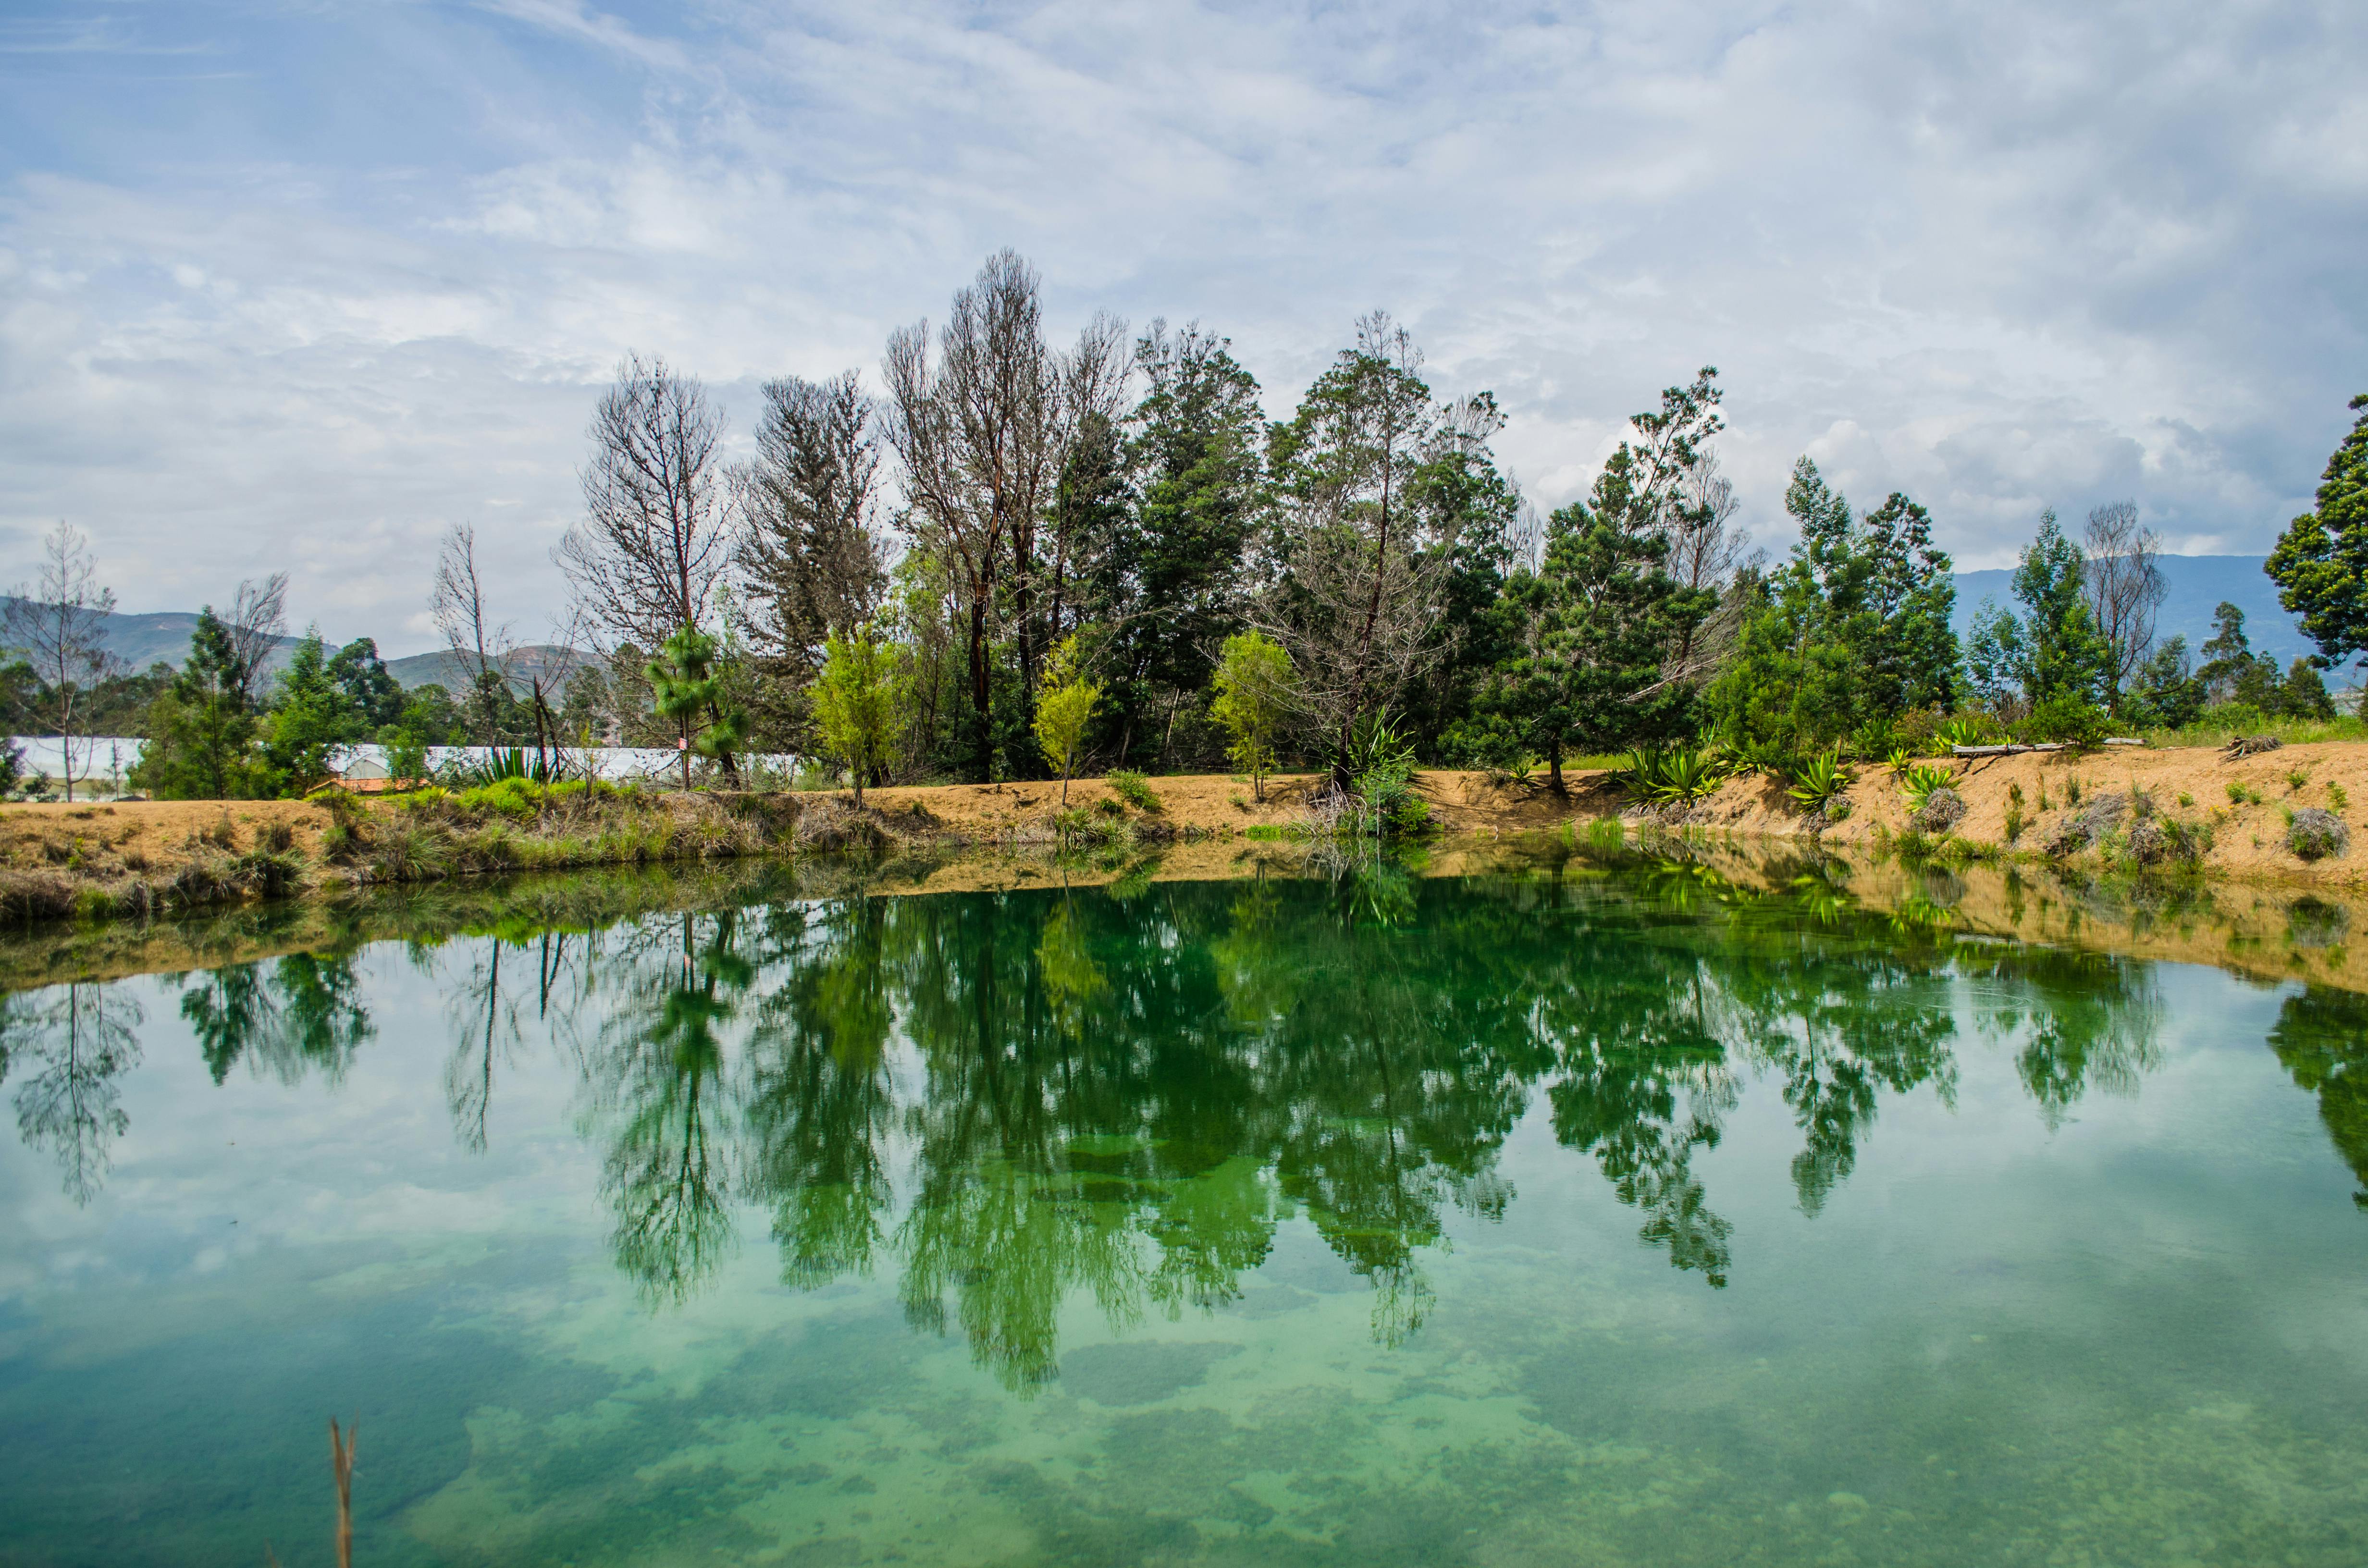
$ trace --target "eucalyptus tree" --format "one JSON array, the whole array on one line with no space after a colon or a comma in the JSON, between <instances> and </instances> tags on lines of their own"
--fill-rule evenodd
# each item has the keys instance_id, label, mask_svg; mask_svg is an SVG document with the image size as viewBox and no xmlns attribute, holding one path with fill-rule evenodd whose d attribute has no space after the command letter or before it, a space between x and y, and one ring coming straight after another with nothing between
<instances>
[{"instance_id":1,"label":"eucalyptus tree","mask_svg":"<svg viewBox=\"0 0 2368 1568\"><path fill-rule=\"evenodd\" d=\"M285 607L288 574L281 571L258 579L243 580L236 587L225 622L231 655L227 673L239 701L250 710L261 706L265 696L264 671L287 631Z\"/></svg>"},{"instance_id":2,"label":"eucalyptus tree","mask_svg":"<svg viewBox=\"0 0 2368 1568\"><path fill-rule=\"evenodd\" d=\"M475 554L476 533L472 524L461 523L450 527L440 545L429 598L429 615L445 642L450 664L463 674L467 687L465 701L477 739L491 744L504 737L508 710L516 706L510 682L517 646L510 623L494 620L484 578Z\"/></svg>"}]
</instances>

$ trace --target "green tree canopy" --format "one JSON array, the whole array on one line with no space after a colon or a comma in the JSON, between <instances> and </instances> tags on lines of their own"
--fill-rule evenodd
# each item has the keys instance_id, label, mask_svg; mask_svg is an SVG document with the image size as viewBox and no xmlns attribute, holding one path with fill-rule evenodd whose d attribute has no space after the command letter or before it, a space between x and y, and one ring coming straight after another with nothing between
<instances>
[{"instance_id":1,"label":"green tree canopy","mask_svg":"<svg viewBox=\"0 0 2368 1568\"><path fill-rule=\"evenodd\" d=\"M2098 630L2084 590L2084 559L2081 548L2063 532L2052 509L2043 513L2038 534L2023 551L2011 581L2014 597L2024 608L2021 618L1987 602L1976 614L1965 660L1973 687L1994 705L2021 707L2036 729L2055 739L2100 733L2112 651Z\"/></svg>"},{"instance_id":2,"label":"green tree canopy","mask_svg":"<svg viewBox=\"0 0 2368 1568\"><path fill-rule=\"evenodd\" d=\"M202 609L192 635L190 653L170 687L152 702L146 717L147 742L128 782L161 799L236 799L264 797L278 792L274 767L255 750L260 721L248 706L239 676L240 660L228 626L209 605Z\"/></svg>"},{"instance_id":3,"label":"green tree canopy","mask_svg":"<svg viewBox=\"0 0 2368 1568\"><path fill-rule=\"evenodd\" d=\"M2368 651L2368 412L2362 413L2331 455L2317 491L2316 509L2294 518L2266 562L2264 570L2278 584L2283 608L2299 617L2303 630L2318 646L2320 659L2330 665ZM2368 392L2351 398L2349 408L2368 411Z\"/></svg>"},{"instance_id":4,"label":"green tree canopy","mask_svg":"<svg viewBox=\"0 0 2368 1568\"><path fill-rule=\"evenodd\" d=\"M1736 738L1818 747L1869 725L1886 727L1909 710L1954 701L1959 647L1950 622L1954 605L1951 559L1932 546L1930 513L1899 492L1861 519L1805 456L1796 463L1785 503L1801 533L1788 561L1754 590L1744 616L1737 653L1713 688L1710 704L1717 725Z\"/></svg>"},{"instance_id":5,"label":"green tree canopy","mask_svg":"<svg viewBox=\"0 0 2368 1568\"><path fill-rule=\"evenodd\" d=\"M815 727L825 752L848 768L859 809L867 779L877 781L896 765L901 686L896 668L896 652L869 624L847 635L826 639L824 666L810 693Z\"/></svg>"}]
</instances>

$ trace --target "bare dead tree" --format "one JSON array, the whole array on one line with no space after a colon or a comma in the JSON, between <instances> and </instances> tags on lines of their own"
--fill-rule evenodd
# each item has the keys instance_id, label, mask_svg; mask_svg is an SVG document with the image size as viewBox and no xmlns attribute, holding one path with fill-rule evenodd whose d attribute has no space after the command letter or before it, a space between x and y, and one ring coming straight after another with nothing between
<instances>
[{"instance_id":1,"label":"bare dead tree","mask_svg":"<svg viewBox=\"0 0 2368 1568\"><path fill-rule=\"evenodd\" d=\"M88 722L91 688L106 676L113 663L106 651L107 623L116 603L112 590L99 584L86 537L62 519L44 539L42 562L36 584L17 586L0 615L0 634L27 659L44 689L46 715L59 736L65 798L71 801L78 767L86 775L91 758Z\"/></svg>"},{"instance_id":2,"label":"bare dead tree","mask_svg":"<svg viewBox=\"0 0 2368 1568\"><path fill-rule=\"evenodd\" d=\"M1693 680L1706 676L1730 652L1739 633L1744 599L1734 591L1739 573L1759 563L1763 553L1749 550L1749 534L1732 523L1740 505L1731 482L1722 473L1715 452L1704 447L1676 483L1677 505L1665 508L1661 530L1670 544L1665 569L1683 588L1717 593L1720 605L1698 625L1686 626L1670 652L1663 679Z\"/></svg>"},{"instance_id":3,"label":"bare dead tree","mask_svg":"<svg viewBox=\"0 0 2368 1568\"><path fill-rule=\"evenodd\" d=\"M2109 694L2117 698L2153 646L2157 613L2168 594L2168 583L2158 564L2160 540L2155 530L2141 525L2135 503L2126 501L2094 508L2088 517L2084 533L2084 588L2093 618L2110 651Z\"/></svg>"},{"instance_id":4,"label":"bare dead tree","mask_svg":"<svg viewBox=\"0 0 2368 1568\"><path fill-rule=\"evenodd\" d=\"M242 705L250 710L261 705L264 671L286 632L285 599L289 575L282 572L239 583L224 626L231 644L232 665L225 674L227 683Z\"/></svg>"},{"instance_id":5,"label":"bare dead tree","mask_svg":"<svg viewBox=\"0 0 2368 1568\"><path fill-rule=\"evenodd\" d=\"M793 683L803 685L818 669L826 639L849 633L876 612L886 586L885 549L877 523L880 439L859 373L853 370L818 382L790 376L766 383L756 461L732 471L742 522L739 565L749 592L753 640Z\"/></svg>"},{"instance_id":6,"label":"bare dead tree","mask_svg":"<svg viewBox=\"0 0 2368 1568\"><path fill-rule=\"evenodd\" d=\"M556 699L563 699L567 687L583 665L582 643L589 635L582 606L572 606L564 619L554 622L552 639L537 658L514 660L514 668L522 666L530 716L534 725L539 776L547 778L555 778L564 750Z\"/></svg>"},{"instance_id":7,"label":"bare dead tree","mask_svg":"<svg viewBox=\"0 0 2368 1568\"><path fill-rule=\"evenodd\" d=\"M947 562L966 624L973 776L985 782L992 767L990 653L1008 596L1024 681L1030 690L1042 649L1037 636L1037 528L1064 466L1065 444L1110 392L1112 376L1122 390L1124 368L1106 368L1123 342L1123 328L1099 316L1072 356L1055 355L1043 342L1038 276L1019 256L1008 249L989 257L972 285L958 291L934 358L927 321L892 334L883 361L885 439L898 460L906 501L905 526L912 543Z\"/></svg>"},{"instance_id":8,"label":"bare dead tree","mask_svg":"<svg viewBox=\"0 0 2368 1568\"><path fill-rule=\"evenodd\" d=\"M632 640L645 649L658 647L678 628L702 625L733 556L730 508L720 449L725 421L699 381L672 370L662 358L645 361L636 355L620 364L615 384L600 398L588 433L595 450L580 475L586 517L572 528L553 554L592 621L613 640Z\"/></svg>"},{"instance_id":9,"label":"bare dead tree","mask_svg":"<svg viewBox=\"0 0 2368 1568\"><path fill-rule=\"evenodd\" d=\"M1309 727L1337 742L1336 775L1343 763L1357 721L1372 709L1385 708L1445 653L1432 637L1448 558L1440 552L1418 553L1406 538L1378 542L1351 525L1335 524L1304 531L1292 541L1285 584L1253 610L1253 623L1281 642L1291 657L1295 677L1292 699Z\"/></svg>"},{"instance_id":10,"label":"bare dead tree","mask_svg":"<svg viewBox=\"0 0 2368 1568\"><path fill-rule=\"evenodd\" d=\"M430 613L453 661L469 683L469 706L476 712L478 732L488 744L497 737L500 699L508 690L516 648L509 623L494 621L489 607L484 576L474 556L474 526L464 523L449 528L440 548L429 601Z\"/></svg>"}]
</instances>

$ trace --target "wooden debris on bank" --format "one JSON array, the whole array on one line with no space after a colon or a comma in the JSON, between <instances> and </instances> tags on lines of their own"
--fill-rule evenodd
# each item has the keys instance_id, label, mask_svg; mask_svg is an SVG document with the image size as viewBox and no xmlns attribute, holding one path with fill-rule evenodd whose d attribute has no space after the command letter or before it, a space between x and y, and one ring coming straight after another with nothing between
<instances>
[{"instance_id":1,"label":"wooden debris on bank","mask_svg":"<svg viewBox=\"0 0 2368 1568\"><path fill-rule=\"evenodd\" d=\"M1982 757L2038 753L2053 753L2066 749L2067 743L2010 743L1987 745L1954 745L1952 749L1954 756L1960 757ZM2140 737L2106 737L2101 744L2107 746L2144 746L2146 743Z\"/></svg>"},{"instance_id":2,"label":"wooden debris on bank","mask_svg":"<svg viewBox=\"0 0 2368 1568\"><path fill-rule=\"evenodd\" d=\"M2282 748L2284 743L2282 738L2271 733L2260 733L2232 740L2221 752L2224 756L2233 759L2246 757Z\"/></svg>"}]
</instances>

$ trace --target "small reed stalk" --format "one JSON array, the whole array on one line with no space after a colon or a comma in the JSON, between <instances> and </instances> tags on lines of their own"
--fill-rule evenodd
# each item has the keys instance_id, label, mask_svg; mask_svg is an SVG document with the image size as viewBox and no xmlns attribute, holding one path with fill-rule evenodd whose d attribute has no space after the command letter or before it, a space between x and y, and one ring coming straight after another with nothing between
<instances>
[{"instance_id":1,"label":"small reed stalk","mask_svg":"<svg viewBox=\"0 0 2368 1568\"><path fill-rule=\"evenodd\" d=\"M352 1522L350 1497L354 1444L358 1432L358 1421L341 1436L338 1423L332 1417L329 1422L333 1471L336 1485L337 1511L336 1547L338 1568L351 1568Z\"/></svg>"}]
</instances>

